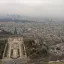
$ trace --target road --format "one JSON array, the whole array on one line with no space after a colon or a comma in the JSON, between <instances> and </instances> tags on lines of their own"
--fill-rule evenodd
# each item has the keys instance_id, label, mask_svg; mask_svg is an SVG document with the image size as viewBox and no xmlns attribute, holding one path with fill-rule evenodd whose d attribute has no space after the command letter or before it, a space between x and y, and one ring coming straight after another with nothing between
<instances>
[{"instance_id":1,"label":"road","mask_svg":"<svg viewBox=\"0 0 64 64\"><path fill-rule=\"evenodd\" d=\"M3 64L26 64L26 60L22 59L14 59L12 60L7 60L3 61Z\"/></svg>"}]
</instances>

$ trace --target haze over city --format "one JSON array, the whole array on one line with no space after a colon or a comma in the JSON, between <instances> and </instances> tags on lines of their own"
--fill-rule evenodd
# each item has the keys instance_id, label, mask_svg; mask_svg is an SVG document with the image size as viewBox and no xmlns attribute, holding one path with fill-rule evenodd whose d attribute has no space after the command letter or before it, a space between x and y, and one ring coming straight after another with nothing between
<instances>
[{"instance_id":1,"label":"haze over city","mask_svg":"<svg viewBox=\"0 0 64 64\"><path fill-rule=\"evenodd\" d=\"M25 16L35 17L38 18L47 17L56 18L54 17L59 18L63 18L64 14L64 0L0 0L0 14L17 14Z\"/></svg>"}]
</instances>

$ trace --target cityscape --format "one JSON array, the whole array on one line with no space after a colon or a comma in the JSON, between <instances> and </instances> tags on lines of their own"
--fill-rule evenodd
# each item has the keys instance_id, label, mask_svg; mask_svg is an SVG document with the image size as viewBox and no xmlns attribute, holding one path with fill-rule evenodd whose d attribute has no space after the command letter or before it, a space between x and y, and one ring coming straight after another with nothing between
<instances>
[{"instance_id":1,"label":"cityscape","mask_svg":"<svg viewBox=\"0 0 64 64\"><path fill-rule=\"evenodd\" d=\"M63 62L64 60L64 42L63 44L64 40L64 31L63 33L64 29L64 23L62 22L56 22L52 21L44 22L40 22L32 21L34 22L30 21L30 22L27 20L21 20L21 22L16 22L20 20L15 21L15 19L12 23L12 21L2 22L0 22L0 36L1 46L0 44L1 49L3 49L1 53L0 54L0 58L1 58L3 63L6 64L13 63L17 63L22 64L23 61L24 64L24 62L29 64L33 63L38 64L36 63L42 64L44 61L44 63L59 62ZM22 46L19 45L23 42ZM24 58L23 55L23 54L25 54ZM8 47L11 46L11 48ZM33 59L35 60L32 60ZM21 61L22 59L22 62Z\"/></svg>"},{"instance_id":2,"label":"cityscape","mask_svg":"<svg viewBox=\"0 0 64 64\"><path fill-rule=\"evenodd\" d=\"M0 0L0 64L64 64L64 0Z\"/></svg>"}]
</instances>

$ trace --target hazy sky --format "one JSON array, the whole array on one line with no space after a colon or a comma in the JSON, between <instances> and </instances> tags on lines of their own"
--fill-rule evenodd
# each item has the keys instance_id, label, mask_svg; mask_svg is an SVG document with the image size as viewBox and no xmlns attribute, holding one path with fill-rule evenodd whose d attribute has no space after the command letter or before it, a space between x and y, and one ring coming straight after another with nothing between
<instances>
[{"instance_id":1,"label":"hazy sky","mask_svg":"<svg viewBox=\"0 0 64 64\"><path fill-rule=\"evenodd\" d=\"M54 17L63 17L64 15L64 0L0 0L0 13L3 14L11 14L9 13L15 14L19 14L28 16L41 17L45 16Z\"/></svg>"}]
</instances>

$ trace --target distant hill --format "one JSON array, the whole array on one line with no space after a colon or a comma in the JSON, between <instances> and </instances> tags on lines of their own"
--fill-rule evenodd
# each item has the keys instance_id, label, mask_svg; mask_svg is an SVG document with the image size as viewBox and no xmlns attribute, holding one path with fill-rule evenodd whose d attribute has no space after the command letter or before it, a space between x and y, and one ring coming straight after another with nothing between
<instances>
[{"instance_id":1,"label":"distant hill","mask_svg":"<svg viewBox=\"0 0 64 64\"><path fill-rule=\"evenodd\" d=\"M16 21L21 22L52 22L50 21L55 22L61 22L59 21L64 22L64 19L63 18L59 18L53 17L54 18L48 17L34 17L24 16L16 14L8 14L6 15L1 15L0 18L0 22L11 22L9 21L13 22L12 21L18 22Z\"/></svg>"},{"instance_id":2,"label":"distant hill","mask_svg":"<svg viewBox=\"0 0 64 64\"><path fill-rule=\"evenodd\" d=\"M11 18L7 18L1 19L0 17L0 22L34 22L32 21L24 20L14 19L14 20Z\"/></svg>"},{"instance_id":3,"label":"distant hill","mask_svg":"<svg viewBox=\"0 0 64 64\"><path fill-rule=\"evenodd\" d=\"M28 20L29 17L26 16L14 15L2 15L4 16L0 16L0 22L35 22L31 20Z\"/></svg>"}]
</instances>

